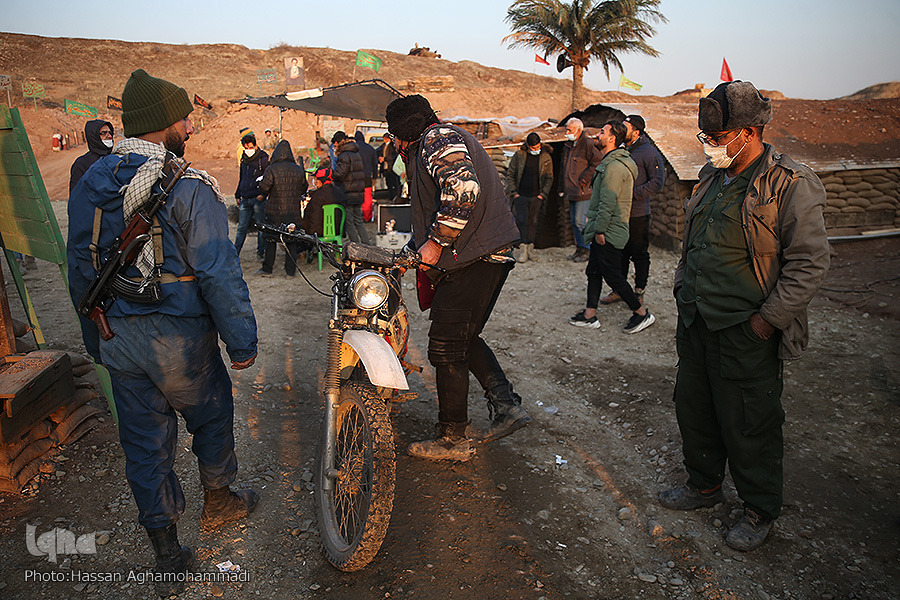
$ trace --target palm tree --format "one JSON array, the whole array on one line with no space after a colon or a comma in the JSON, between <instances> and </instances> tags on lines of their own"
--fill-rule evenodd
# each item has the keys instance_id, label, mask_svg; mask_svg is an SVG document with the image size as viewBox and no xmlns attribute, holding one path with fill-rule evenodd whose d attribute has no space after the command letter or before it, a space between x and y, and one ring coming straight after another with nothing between
<instances>
[{"instance_id":1,"label":"palm tree","mask_svg":"<svg viewBox=\"0 0 900 600\"><path fill-rule=\"evenodd\" d=\"M527 47L542 51L545 59L554 54L564 54L573 66L572 111L583 108L583 72L594 59L601 63L609 80L611 66L623 71L618 55L625 53L638 53L656 57L660 54L645 41L656 33L650 23L667 22L658 8L662 0L573 0L569 3L558 0L517 0L509 7L505 21L511 24L512 33L502 39L512 47Z\"/></svg>"}]
</instances>

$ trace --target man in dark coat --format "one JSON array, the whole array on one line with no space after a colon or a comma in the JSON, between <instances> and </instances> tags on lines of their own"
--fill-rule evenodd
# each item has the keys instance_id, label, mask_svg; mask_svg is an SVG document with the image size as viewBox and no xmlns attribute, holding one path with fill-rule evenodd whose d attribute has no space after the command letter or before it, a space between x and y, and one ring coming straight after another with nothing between
<instances>
[{"instance_id":1,"label":"man in dark coat","mask_svg":"<svg viewBox=\"0 0 900 600\"><path fill-rule=\"evenodd\" d=\"M89 150L84 154L78 157L72 165L70 172L69 193L71 193L75 186L84 174L98 159L110 154L114 145L113 136L114 128L110 122L98 119L87 121L84 128L85 137Z\"/></svg>"},{"instance_id":2,"label":"man in dark coat","mask_svg":"<svg viewBox=\"0 0 900 600\"><path fill-rule=\"evenodd\" d=\"M396 198L400 187L400 177L393 171L393 167L398 155L396 150L391 140L390 135L386 133L383 137L383 143L377 150L379 167L386 183L391 201Z\"/></svg>"},{"instance_id":3,"label":"man in dark coat","mask_svg":"<svg viewBox=\"0 0 900 600\"><path fill-rule=\"evenodd\" d=\"M365 167L357 144L355 140L346 136L343 132L337 132L333 138L336 155L336 165L333 170L333 177L335 184L339 186L345 194L347 203L347 213L345 221L345 232L351 241L369 244L369 239L362 213L362 206L364 201L365 179Z\"/></svg>"},{"instance_id":4,"label":"man in dark coat","mask_svg":"<svg viewBox=\"0 0 900 600\"><path fill-rule=\"evenodd\" d=\"M267 224L277 226L283 224L298 223L301 217L300 204L301 198L308 189L305 172L302 166L296 164L289 142L283 139L275 146L270 163L264 174L259 186L262 193L267 196L265 211L265 220ZM264 260L261 268L255 273L261 275L272 275L278 240L267 236ZM296 259L299 248L298 242L286 242L287 251L285 257L285 271L287 276L292 277L296 271Z\"/></svg>"},{"instance_id":5,"label":"man in dark coat","mask_svg":"<svg viewBox=\"0 0 900 600\"><path fill-rule=\"evenodd\" d=\"M407 451L413 456L434 460L469 460L474 450L467 435L469 373L473 373L485 391L491 423L483 441L488 442L505 436L528 424L530 419L496 357L481 335L508 275L515 264L511 249L520 236L498 173L489 155L471 134L456 126L440 123L426 98L413 94L390 102L386 110L387 123L406 165L410 188L413 242L425 265L437 265L442 271L426 267L424 272L434 292L430 303L429 360L435 369L439 409L436 439L411 443Z\"/></svg>"},{"instance_id":6,"label":"man in dark coat","mask_svg":"<svg viewBox=\"0 0 900 600\"><path fill-rule=\"evenodd\" d=\"M268 154L257 147L256 137L251 133L244 136L241 141L244 148L244 153L241 158L239 183L235 193L235 199L239 208L239 220L235 240L235 246L239 255L244 244L251 221L263 222L265 217L265 197L259 188L259 183L268 165ZM257 259L264 259L265 242L262 236L258 234L257 245Z\"/></svg>"},{"instance_id":7,"label":"man in dark coat","mask_svg":"<svg viewBox=\"0 0 900 600\"><path fill-rule=\"evenodd\" d=\"M331 169L323 168L316 171L313 184L314 189L310 194L310 199L303 214L302 227L306 233L316 235L320 237L324 237L324 218L323 207L330 204L338 204L344 207L346 200L341 189L333 184Z\"/></svg>"},{"instance_id":8,"label":"man in dark coat","mask_svg":"<svg viewBox=\"0 0 900 600\"><path fill-rule=\"evenodd\" d=\"M587 212L592 192L591 182L596 168L601 161L602 157L593 139L584 132L584 125L580 119L571 118L566 121L566 142L563 147L561 166L560 194L568 204L570 209L570 217L576 248L575 252L569 259L579 262L588 261L590 240L585 240L582 233L587 221Z\"/></svg>"}]
</instances>

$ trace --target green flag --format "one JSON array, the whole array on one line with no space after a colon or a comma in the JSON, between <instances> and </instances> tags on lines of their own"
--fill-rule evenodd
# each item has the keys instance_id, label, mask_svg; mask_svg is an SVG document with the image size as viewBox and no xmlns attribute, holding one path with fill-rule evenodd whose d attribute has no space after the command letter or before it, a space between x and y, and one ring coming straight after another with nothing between
<instances>
[{"instance_id":1,"label":"green flag","mask_svg":"<svg viewBox=\"0 0 900 600\"><path fill-rule=\"evenodd\" d=\"M358 49L356 60L356 65L372 69L378 72L382 65L382 60L375 56L364 52Z\"/></svg>"},{"instance_id":2,"label":"green flag","mask_svg":"<svg viewBox=\"0 0 900 600\"><path fill-rule=\"evenodd\" d=\"M623 75L620 76L619 86L622 87L633 89L636 91L640 91L643 86L627 78Z\"/></svg>"}]
</instances>

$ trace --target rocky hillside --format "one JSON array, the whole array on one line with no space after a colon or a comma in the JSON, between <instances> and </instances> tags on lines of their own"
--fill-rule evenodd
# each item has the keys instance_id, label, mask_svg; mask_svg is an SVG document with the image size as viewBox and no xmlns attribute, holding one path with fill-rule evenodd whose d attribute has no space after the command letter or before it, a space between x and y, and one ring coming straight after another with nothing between
<instances>
[{"instance_id":1,"label":"rocky hillside","mask_svg":"<svg viewBox=\"0 0 900 600\"><path fill-rule=\"evenodd\" d=\"M841 98L847 100L866 100L892 98L900 98L900 82L895 81L882 83L867 87L851 95Z\"/></svg>"}]
</instances>

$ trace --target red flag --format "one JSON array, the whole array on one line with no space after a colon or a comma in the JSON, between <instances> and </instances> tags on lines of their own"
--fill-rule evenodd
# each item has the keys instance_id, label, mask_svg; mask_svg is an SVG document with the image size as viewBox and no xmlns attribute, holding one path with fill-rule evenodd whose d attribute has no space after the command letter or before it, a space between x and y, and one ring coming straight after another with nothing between
<instances>
[{"instance_id":1,"label":"red flag","mask_svg":"<svg viewBox=\"0 0 900 600\"><path fill-rule=\"evenodd\" d=\"M730 69L724 57L723 61L720 78L724 82L729 82L733 81L733 77Z\"/></svg>"},{"instance_id":2,"label":"red flag","mask_svg":"<svg viewBox=\"0 0 900 600\"><path fill-rule=\"evenodd\" d=\"M550 64L548 61L536 54L535 55L535 62L550 66L548 65Z\"/></svg>"},{"instance_id":3,"label":"red flag","mask_svg":"<svg viewBox=\"0 0 900 600\"><path fill-rule=\"evenodd\" d=\"M206 101L201 98L197 95L195 93L194 97L194 101L193 99L194 104L207 109L211 110L211 105Z\"/></svg>"}]
</instances>

